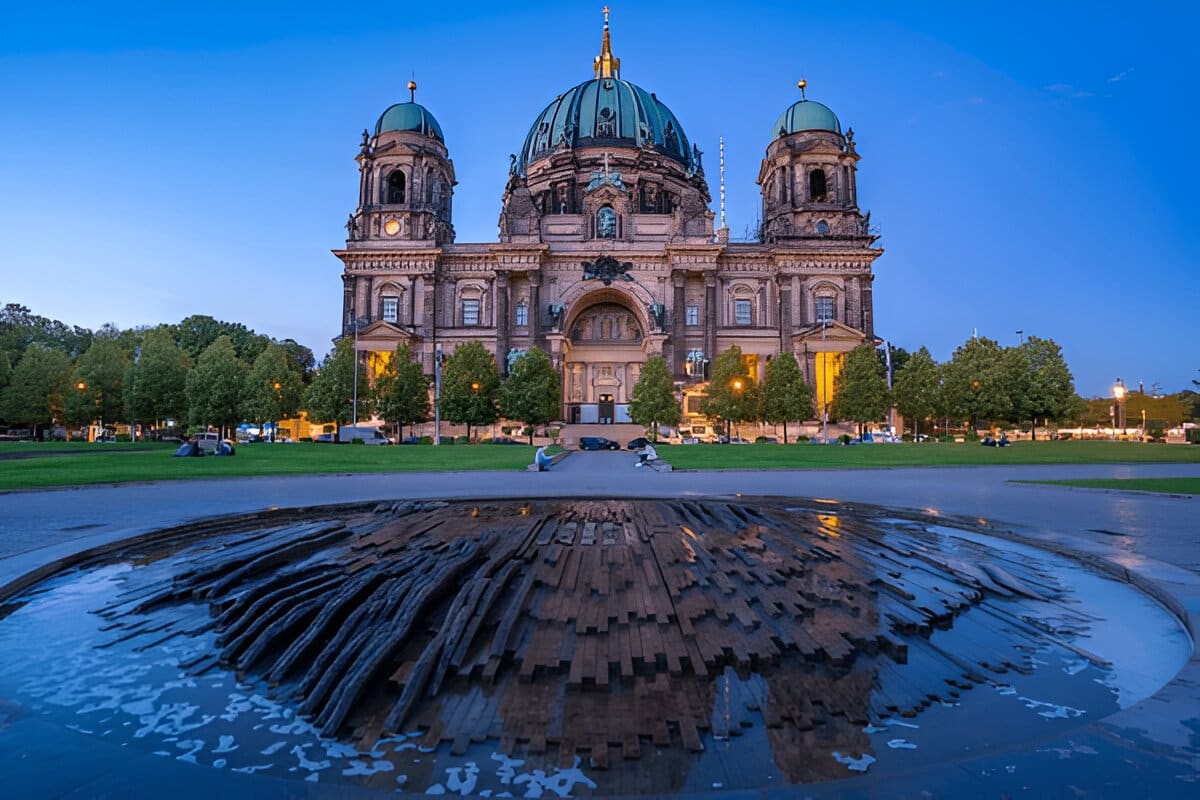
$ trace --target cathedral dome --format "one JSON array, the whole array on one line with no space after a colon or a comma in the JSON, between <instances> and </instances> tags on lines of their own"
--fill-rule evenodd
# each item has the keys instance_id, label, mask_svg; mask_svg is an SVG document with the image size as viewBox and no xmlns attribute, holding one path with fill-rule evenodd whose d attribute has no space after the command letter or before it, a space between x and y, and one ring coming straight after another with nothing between
<instances>
[{"instance_id":1,"label":"cathedral dome","mask_svg":"<svg viewBox=\"0 0 1200 800\"><path fill-rule=\"evenodd\" d=\"M620 77L620 59L612 54L606 6L601 52L594 60L594 79L583 82L561 94L537 116L526 137L520 155L520 169L550 154L561 145L576 147L651 147L689 168L695 168L691 147L675 115L652 93Z\"/></svg>"},{"instance_id":2,"label":"cathedral dome","mask_svg":"<svg viewBox=\"0 0 1200 800\"><path fill-rule=\"evenodd\" d=\"M419 133L444 143L444 138L441 127L435 118L425 107L410 99L410 102L394 104L384 111L377 123L375 131L376 135L389 131L409 131ZM410 84L410 91L415 91L415 84Z\"/></svg>"},{"instance_id":3,"label":"cathedral dome","mask_svg":"<svg viewBox=\"0 0 1200 800\"><path fill-rule=\"evenodd\" d=\"M791 106L779 117L772 130L772 139L790 134L804 131L821 130L842 134L842 130L838 118L830 108L816 101L809 101L802 95L802 99ZM806 85L806 81L801 81L799 84L802 94Z\"/></svg>"},{"instance_id":4,"label":"cathedral dome","mask_svg":"<svg viewBox=\"0 0 1200 800\"><path fill-rule=\"evenodd\" d=\"M550 154L555 148L564 143L572 148L594 146L625 147L651 146L685 166L691 166L692 157L690 144L677 118L655 95L628 81L613 77L599 77L582 83L566 91L548 105L535 120L526 137L521 153L522 167Z\"/></svg>"}]
</instances>

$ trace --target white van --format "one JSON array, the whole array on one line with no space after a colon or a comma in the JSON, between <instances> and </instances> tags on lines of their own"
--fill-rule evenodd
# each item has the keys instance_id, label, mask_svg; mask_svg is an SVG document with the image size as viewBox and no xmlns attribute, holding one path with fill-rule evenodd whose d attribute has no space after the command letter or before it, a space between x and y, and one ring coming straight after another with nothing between
<instances>
[{"instance_id":1,"label":"white van","mask_svg":"<svg viewBox=\"0 0 1200 800\"><path fill-rule=\"evenodd\" d=\"M341 427L338 432L338 442L349 443L356 439L361 439L366 445L384 445L391 444L390 440L382 434L378 428L374 427L361 425L356 426L350 425Z\"/></svg>"}]
</instances>

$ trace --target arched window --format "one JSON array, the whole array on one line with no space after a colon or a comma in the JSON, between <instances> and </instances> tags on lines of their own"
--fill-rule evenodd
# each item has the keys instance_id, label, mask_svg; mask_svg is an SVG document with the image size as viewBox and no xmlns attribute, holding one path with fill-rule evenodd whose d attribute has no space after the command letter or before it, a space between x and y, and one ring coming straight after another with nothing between
<instances>
[{"instance_id":1,"label":"arched window","mask_svg":"<svg viewBox=\"0 0 1200 800\"><path fill-rule=\"evenodd\" d=\"M605 205L598 210L596 214L596 238L609 239L613 239L617 238L617 215L614 209L610 205Z\"/></svg>"},{"instance_id":2,"label":"arched window","mask_svg":"<svg viewBox=\"0 0 1200 800\"><path fill-rule=\"evenodd\" d=\"M787 203L787 187L786 168L782 167L778 170L779 190L779 203Z\"/></svg>"},{"instance_id":3,"label":"arched window","mask_svg":"<svg viewBox=\"0 0 1200 800\"><path fill-rule=\"evenodd\" d=\"M825 202L827 195L827 180L824 171L820 169L813 169L809 175L810 201L815 202Z\"/></svg>"},{"instance_id":4,"label":"arched window","mask_svg":"<svg viewBox=\"0 0 1200 800\"><path fill-rule=\"evenodd\" d=\"M404 173L400 169L396 169L389 174L386 185L385 203L390 204L401 204L405 203L406 190L406 181Z\"/></svg>"}]
</instances>

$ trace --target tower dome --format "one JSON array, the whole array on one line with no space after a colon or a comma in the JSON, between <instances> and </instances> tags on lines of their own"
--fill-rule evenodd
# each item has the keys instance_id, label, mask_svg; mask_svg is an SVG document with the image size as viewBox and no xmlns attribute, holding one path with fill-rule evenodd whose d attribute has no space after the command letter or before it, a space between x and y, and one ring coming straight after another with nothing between
<instances>
[{"instance_id":1,"label":"tower dome","mask_svg":"<svg viewBox=\"0 0 1200 800\"><path fill-rule=\"evenodd\" d=\"M829 131L841 135L842 131L839 120L833 111L823 104L815 101L808 101L805 95L806 81L802 79L798 85L802 94L802 99L791 106L778 118L771 132L772 138L776 138L794 133L815 130Z\"/></svg>"},{"instance_id":2,"label":"tower dome","mask_svg":"<svg viewBox=\"0 0 1200 800\"><path fill-rule=\"evenodd\" d=\"M375 128L375 135L390 131L401 131L416 132L444 143L444 137L440 125L432 114L423 106L415 102L416 83L411 81L408 86L410 93L410 101L395 104L386 109L380 117Z\"/></svg>"},{"instance_id":3,"label":"tower dome","mask_svg":"<svg viewBox=\"0 0 1200 800\"><path fill-rule=\"evenodd\" d=\"M550 154L560 146L577 147L652 147L688 168L694 167L691 146L676 116L654 94L620 77L620 60L612 55L606 11L601 53L594 61L595 77L569 89L550 102L537 117L529 130L520 153L520 169Z\"/></svg>"}]
</instances>

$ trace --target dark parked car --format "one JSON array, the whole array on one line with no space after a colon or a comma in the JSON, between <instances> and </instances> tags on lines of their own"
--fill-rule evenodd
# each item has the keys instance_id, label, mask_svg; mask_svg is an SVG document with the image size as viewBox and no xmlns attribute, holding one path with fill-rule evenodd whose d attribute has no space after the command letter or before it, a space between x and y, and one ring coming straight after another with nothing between
<instances>
[{"instance_id":1,"label":"dark parked car","mask_svg":"<svg viewBox=\"0 0 1200 800\"><path fill-rule=\"evenodd\" d=\"M579 445L581 450L620 450L620 445L616 442L603 437L584 436L580 440Z\"/></svg>"}]
</instances>

